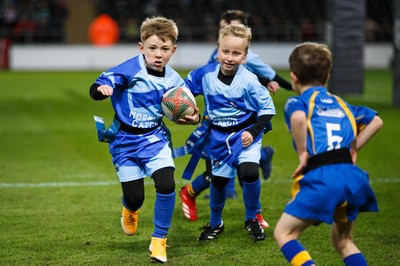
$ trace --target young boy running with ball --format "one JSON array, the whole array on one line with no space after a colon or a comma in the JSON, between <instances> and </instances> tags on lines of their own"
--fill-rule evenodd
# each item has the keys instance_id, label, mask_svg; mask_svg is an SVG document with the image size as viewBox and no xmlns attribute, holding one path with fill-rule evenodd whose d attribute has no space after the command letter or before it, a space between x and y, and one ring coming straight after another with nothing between
<instances>
[{"instance_id":1,"label":"young boy running with ball","mask_svg":"<svg viewBox=\"0 0 400 266\"><path fill-rule=\"evenodd\" d=\"M156 198L154 206L154 227L149 248L151 259L160 262L167 262L166 247L166 237L170 228L175 202L174 164L171 151L167 137L167 130L162 123L163 113L161 109L162 95L170 89L183 86L184 82L178 73L171 68L167 64L177 48L176 43L178 35L178 29L174 21L161 17L154 17L145 19L140 28L141 41L137 44L141 54L122 63L102 73L93 84L90 89L90 96L95 100L103 100L110 97L115 114L113 136L108 136L109 148L116 171L121 183L123 195L122 200L123 207L121 221L123 231L128 235L133 235L137 232L139 210L142 206L145 199L144 178L149 175L154 182L156 191ZM193 115L177 121L178 124L195 124L199 122L198 108Z\"/></svg>"}]
</instances>

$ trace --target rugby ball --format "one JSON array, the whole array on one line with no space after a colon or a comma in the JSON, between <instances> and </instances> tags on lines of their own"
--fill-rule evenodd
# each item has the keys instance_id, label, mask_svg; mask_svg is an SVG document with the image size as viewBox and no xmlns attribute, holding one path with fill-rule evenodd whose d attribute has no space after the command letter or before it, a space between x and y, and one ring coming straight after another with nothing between
<instances>
[{"instance_id":1,"label":"rugby ball","mask_svg":"<svg viewBox=\"0 0 400 266\"><path fill-rule=\"evenodd\" d=\"M196 103L195 98L189 89L184 87L179 87L168 90L162 97L161 105L164 115L170 120L174 122L181 118L183 118L187 115L191 115L195 112Z\"/></svg>"}]
</instances>

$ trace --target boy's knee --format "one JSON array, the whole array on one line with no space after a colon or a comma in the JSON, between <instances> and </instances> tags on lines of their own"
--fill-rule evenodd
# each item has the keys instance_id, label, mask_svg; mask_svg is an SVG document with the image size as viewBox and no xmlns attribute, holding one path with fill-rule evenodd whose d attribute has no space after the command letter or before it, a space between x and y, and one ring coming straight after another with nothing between
<instances>
[{"instance_id":1,"label":"boy's knee","mask_svg":"<svg viewBox=\"0 0 400 266\"><path fill-rule=\"evenodd\" d=\"M152 177L155 183L156 192L162 194L169 194L174 192L175 190L174 173L174 169L170 167L168 167L160 169L153 173Z\"/></svg>"},{"instance_id":2,"label":"boy's knee","mask_svg":"<svg viewBox=\"0 0 400 266\"><path fill-rule=\"evenodd\" d=\"M256 182L259 178L259 168L257 163L256 163L246 162L248 163L244 163L240 164L240 179L245 182L248 183L252 183Z\"/></svg>"}]
</instances>

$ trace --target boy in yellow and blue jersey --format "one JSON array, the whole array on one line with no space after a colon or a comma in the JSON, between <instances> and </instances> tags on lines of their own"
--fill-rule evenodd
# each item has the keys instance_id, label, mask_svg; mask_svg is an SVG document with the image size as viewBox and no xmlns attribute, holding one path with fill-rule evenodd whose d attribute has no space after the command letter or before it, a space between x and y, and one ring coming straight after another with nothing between
<instances>
[{"instance_id":1,"label":"boy in yellow and blue jersey","mask_svg":"<svg viewBox=\"0 0 400 266\"><path fill-rule=\"evenodd\" d=\"M332 56L329 48L325 45L314 43L304 43L296 46L289 58L290 72L293 89L299 96L289 98L286 103L284 112L285 120L293 138L294 147L297 152L300 162L293 174L292 198L287 204L274 230L274 236L284 256L291 265L315 265L314 261L305 248L297 239L304 230L310 226L322 223L332 224L331 236L333 245L342 258L345 265L367 265L365 258L353 241L352 233L356 218L359 212L378 212L377 200L369 183L369 177L367 173L355 165L357 151L361 149L378 131L384 124L375 111L366 107L350 105L339 97L329 93L325 86L327 84L332 66Z\"/></svg>"}]
</instances>

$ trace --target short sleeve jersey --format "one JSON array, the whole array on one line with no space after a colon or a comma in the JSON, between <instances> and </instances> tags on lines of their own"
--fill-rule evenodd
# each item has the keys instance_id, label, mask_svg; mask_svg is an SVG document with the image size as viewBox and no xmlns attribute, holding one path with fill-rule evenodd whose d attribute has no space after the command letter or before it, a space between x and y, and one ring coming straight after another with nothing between
<instances>
[{"instance_id":1,"label":"short sleeve jersey","mask_svg":"<svg viewBox=\"0 0 400 266\"><path fill-rule=\"evenodd\" d=\"M357 134L362 131L365 127L367 125L371 122L371 121L378 113L374 110L364 106L352 106L354 112L355 120L356 118L357 130Z\"/></svg>"},{"instance_id":2,"label":"short sleeve jersey","mask_svg":"<svg viewBox=\"0 0 400 266\"><path fill-rule=\"evenodd\" d=\"M203 95L206 105L206 113L208 114L210 123L222 127L230 127L242 123L247 120L255 113L259 116L264 115L275 115L275 107L268 91L261 85L256 76L244 67L240 65L234 78L229 86L217 78L220 70L220 63L212 63L191 71L185 81L186 86L191 90L194 95Z\"/></svg>"},{"instance_id":3,"label":"short sleeve jersey","mask_svg":"<svg viewBox=\"0 0 400 266\"><path fill-rule=\"evenodd\" d=\"M171 88L183 86L184 84L183 80L177 72L167 65L165 68L165 76L156 76L148 74L144 60L143 55L139 55L124 62L102 73L94 83L101 85L108 85L114 88L114 91L111 100L113 108L118 119L127 125L137 128L152 128L160 124L163 116L161 105L162 95Z\"/></svg>"},{"instance_id":4,"label":"short sleeve jersey","mask_svg":"<svg viewBox=\"0 0 400 266\"><path fill-rule=\"evenodd\" d=\"M339 97L329 93L325 87L312 87L299 96L290 97L286 102L284 111L285 121L290 131L291 130L290 117L296 111L302 111L306 114L307 122L307 150L310 156L335 149L347 147L349 148L351 143L355 138L357 134L357 128L361 128L370 122L376 114L375 111L366 107L357 107L349 104Z\"/></svg>"}]
</instances>

